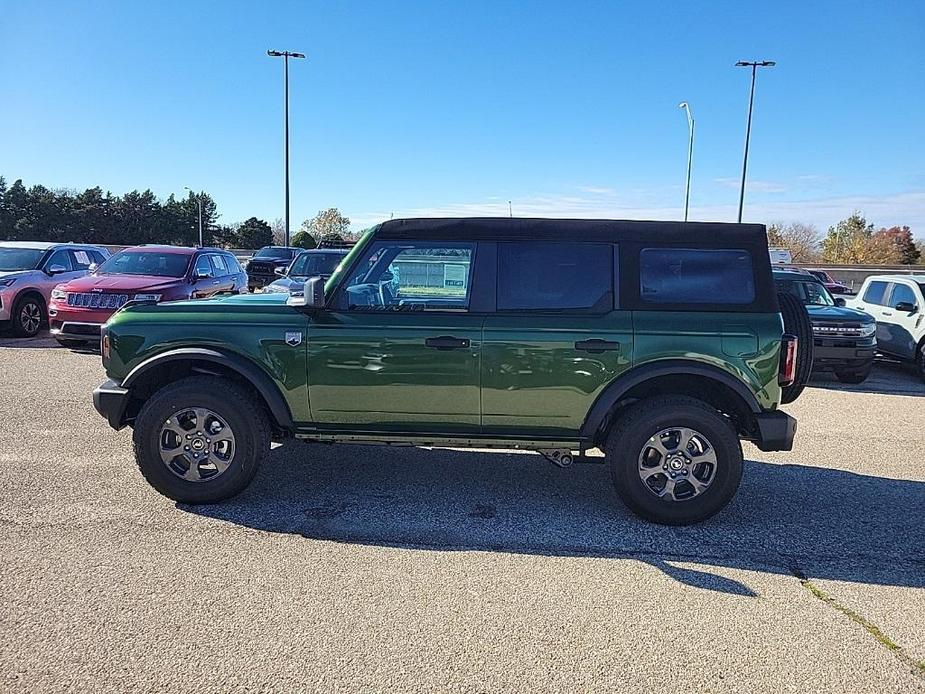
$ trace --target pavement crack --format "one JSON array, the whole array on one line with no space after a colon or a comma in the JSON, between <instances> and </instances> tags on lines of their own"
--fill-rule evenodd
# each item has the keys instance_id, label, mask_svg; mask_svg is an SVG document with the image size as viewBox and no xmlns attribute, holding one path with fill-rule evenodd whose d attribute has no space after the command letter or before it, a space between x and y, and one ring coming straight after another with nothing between
<instances>
[{"instance_id":1,"label":"pavement crack","mask_svg":"<svg viewBox=\"0 0 925 694\"><path fill-rule=\"evenodd\" d=\"M908 666L913 674L925 680L925 661L917 661L906 653L901 646L875 624L861 614L841 603L834 597L810 580L798 565L788 562L792 574L811 595L847 617L851 621L865 629L874 639L897 657L904 665Z\"/></svg>"}]
</instances>

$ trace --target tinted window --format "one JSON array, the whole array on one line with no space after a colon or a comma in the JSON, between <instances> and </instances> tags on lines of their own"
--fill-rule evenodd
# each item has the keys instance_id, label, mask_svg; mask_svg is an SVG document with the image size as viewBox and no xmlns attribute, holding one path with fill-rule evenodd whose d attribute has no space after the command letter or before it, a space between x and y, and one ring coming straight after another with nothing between
<instances>
[{"instance_id":1,"label":"tinted window","mask_svg":"<svg viewBox=\"0 0 925 694\"><path fill-rule=\"evenodd\" d=\"M755 283L751 255L745 250L659 249L642 249L640 259L640 288L642 301L670 304L749 304L755 301Z\"/></svg>"},{"instance_id":2,"label":"tinted window","mask_svg":"<svg viewBox=\"0 0 925 694\"><path fill-rule=\"evenodd\" d=\"M346 254L332 253L326 252L324 253L308 251L299 255L294 262L289 272L289 277L303 277L326 276L331 275Z\"/></svg>"},{"instance_id":3,"label":"tinted window","mask_svg":"<svg viewBox=\"0 0 925 694\"><path fill-rule=\"evenodd\" d=\"M200 255L197 259L195 266L195 273L198 275L204 275L210 277L214 275L211 264L207 255Z\"/></svg>"},{"instance_id":4,"label":"tinted window","mask_svg":"<svg viewBox=\"0 0 925 694\"><path fill-rule=\"evenodd\" d=\"M255 258L272 259L289 259L293 257L293 249L284 247L263 247L254 256Z\"/></svg>"},{"instance_id":5,"label":"tinted window","mask_svg":"<svg viewBox=\"0 0 925 694\"><path fill-rule=\"evenodd\" d=\"M834 305L834 301L831 296L822 284L818 282L786 280L778 280L776 283L778 291L791 294L797 298L806 305L826 305L830 306Z\"/></svg>"},{"instance_id":6,"label":"tinted window","mask_svg":"<svg viewBox=\"0 0 925 694\"><path fill-rule=\"evenodd\" d=\"M474 243L456 243L399 242L376 242L360 261L346 283L346 301L348 310L450 310L459 311L468 309Z\"/></svg>"},{"instance_id":7,"label":"tinted window","mask_svg":"<svg viewBox=\"0 0 925 694\"><path fill-rule=\"evenodd\" d=\"M904 302L916 305L918 302L914 292L910 286L896 283L894 286L890 303L894 308L899 302Z\"/></svg>"},{"instance_id":8,"label":"tinted window","mask_svg":"<svg viewBox=\"0 0 925 694\"><path fill-rule=\"evenodd\" d=\"M215 254L209 256L216 276L223 276L229 274L229 271L226 269L224 259L221 255Z\"/></svg>"},{"instance_id":9,"label":"tinted window","mask_svg":"<svg viewBox=\"0 0 925 694\"><path fill-rule=\"evenodd\" d=\"M884 297L887 286L887 282L876 281L872 281L864 294L863 301L866 303L881 305L885 305L884 301Z\"/></svg>"},{"instance_id":10,"label":"tinted window","mask_svg":"<svg viewBox=\"0 0 925 694\"><path fill-rule=\"evenodd\" d=\"M73 269L70 255L67 250L56 250L45 264L44 268L49 269L54 266L60 266L65 268L65 271L70 271Z\"/></svg>"},{"instance_id":11,"label":"tinted window","mask_svg":"<svg viewBox=\"0 0 925 694\"><path fill-rule=\"evenodd\" d=\"M79 249L69 251L70 253L73 267L78 270L87 270L92 262L96 262L87 250Z\"/></svg>"},{"instance_id":12,"label":"tinted window","mask_svg":"<svg viewBox=\"0 0 925 694\"><path fill-rule=\"evenodd\" d=\"M604 312L613 308L613 248L610 244L589 243L538 242L512 242L498 244L498 288L497 305L499 310L573 310L590 309Z\"/></svg>"},{"instance_id":13,"label":"tinted window","mask_svg":"<svg viewBox=\"0 0 925 694\"><path fill-rule=\"evenodd\" d=\"M186 272L189 262L189 255L179 253L161 252L153 251L123 251L113 256L103 263L98 270L98 274L118 274L160 276L167 277L182 277Z\"/></svg>"},{"instance_id":14,"label":"tinted window","mask_svg":"<svg viewBox=\"0 0 925 694\"><path fill-rule=\"evenodd\" d=\"M89 253L94 262L98 265L100 265L105 262L106 258L101 252L94 250L90 250Z\"/></svg>"}]
</instances>

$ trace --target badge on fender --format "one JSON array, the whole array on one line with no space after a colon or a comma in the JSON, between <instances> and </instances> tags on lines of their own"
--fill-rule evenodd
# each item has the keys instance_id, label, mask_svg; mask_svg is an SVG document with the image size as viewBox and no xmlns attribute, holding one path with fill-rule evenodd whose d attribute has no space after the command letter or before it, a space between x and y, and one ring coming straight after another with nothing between
<instances>
[{"instance_id":1,"label":"badge on fender","mask_svg":"<svg viewBox=\"0 0 925 694\"><path fill-rule=\"evenodd\" d=\"M285 341L287 345L292 346L298 346L302 341L302 332L285 332Z\"/></svg>"}]
</instances>

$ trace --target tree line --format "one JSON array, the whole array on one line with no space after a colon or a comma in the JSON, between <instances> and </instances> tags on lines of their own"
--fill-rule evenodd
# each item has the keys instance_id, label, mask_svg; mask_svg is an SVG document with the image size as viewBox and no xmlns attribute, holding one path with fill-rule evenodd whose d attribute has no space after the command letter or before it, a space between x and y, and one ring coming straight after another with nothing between
<instances>
[{"instance_id":1,"label":"tree line","mask_svg":"<svg viewBox=\"0 0 925 694\"><path fill-rule=\"evenodd\" d=\"M910 265L925 264L925 243L915 241L909 226L876 227L858 211L847 218L830 227L824 237L814 225L797 222L786 224L778 222L767 225L769 246L789 249L794 263L862 264L871 265Z\"/></svg>"},{"instance_id":2,"label":"tree line","mask_svg":"<svg viewBox=\"0 0 925 694\"><path fill-rule=\"evenodd\" d=\"M161 201L151 190L134 190L120 196L96 187L80 192L68 190L53 190L41 185L26 187L20 179L10 184L0 175L0 242L17 240L132 245L148 243L194 246L199 243L199 203L202 207L203 244L207 246L253 249L268 245L284 243L285 229L281 219L272 224L255 216L234 224L220 224L217 204L207 192L191 192L184 197L170 196ZM291 238L303 247L314 247L323 236L337 235L344 239L353 238L349 230L350 220L332 207L303 222L301 230Z\"/></svg>"},{"instance_id":3,"label":"tree line","mask_svg":"<svg viewBox=\"0 0 925 694\"><path fill-rule=\"evenodd\" d=\"M253 249L267 245L284 243L285 229L281 219L270 223L255 216L234 224L218 224L219 215L215 201L208 193L191 191L184 197L171 196L162 201L150 190L129 192L119 196L95 187L83 191L53 190L39 184L28 188L19 179L9 185L0 175L0 240L66 241L121 245L152 243L192 246L198 243L199 202L202 206L203 244L210 246ZM925 263L925 244L915 242L909 226L875 227L859 211L829 228L824 237L813 225L796 222L786 224L777 222L767 225L769 245L790 250L794 262L807 263L911 265ZM304 221L289 241L293 246L313 249L322 239L355 240L359 234L350 231L350 220L336 208L329 208Z\"/></svg>"}]
</instances>

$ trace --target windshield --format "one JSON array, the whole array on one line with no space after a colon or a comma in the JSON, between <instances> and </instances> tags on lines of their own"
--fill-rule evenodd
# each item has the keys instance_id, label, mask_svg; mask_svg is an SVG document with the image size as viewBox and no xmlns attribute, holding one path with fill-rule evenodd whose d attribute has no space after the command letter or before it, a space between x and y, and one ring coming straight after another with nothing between
<instances>
[{"instance_id":1,"label":"windshield","mask_svg":"<svg viewBox=\"0 0 925 694\"><path fill-rule=\"evenodd\" d=\"M191 258L190 254L150 251L123 251L115 255L98 267L97 274L145 275L167 277L183 277L186 273Z\"/></svg>"},{"instance_id":2,"label":"windshield","mask_svg":"<svg viewBox=\"0 0 925 694\"><path fill-rule=\"evenodd\" d=\"M36 269L40 261L44 254L43 250L12 248L0 248L0 271L11 271Z\"/></svg>"},{"instance_id":3,"label":"windshield","mask_svg":"<svg viewBox=\"0 0 925 694\"><path fill-rule=\"evenodd\" d=\"M252 257L259 258L287 259L292 257L292 249L283 247L263 247Z\"/></svg>"},{"instance_id":4,"label":"windshield","mask_svg":"<svg viewBox=\"0 0 925 694\"><path fill-rule=\"evenodd\" d=\"M327 276L332 274L340 262L346 254L328 253L309 253L304 253L297 257L288 273L290 277L304 277Z\"/></svg>"},{"instance_id":5,"label":"windshield","mask_svg":"<svg viewBox=\"0 0 925 694\"><path fill-rule=\"evenodd\" d=\"M777 284L779 290L790 294L798 298L806 305L815 305L834 306L835 302L824 285L819 282L811 281L779 281Z\"/></svg>"}]
</instances>

